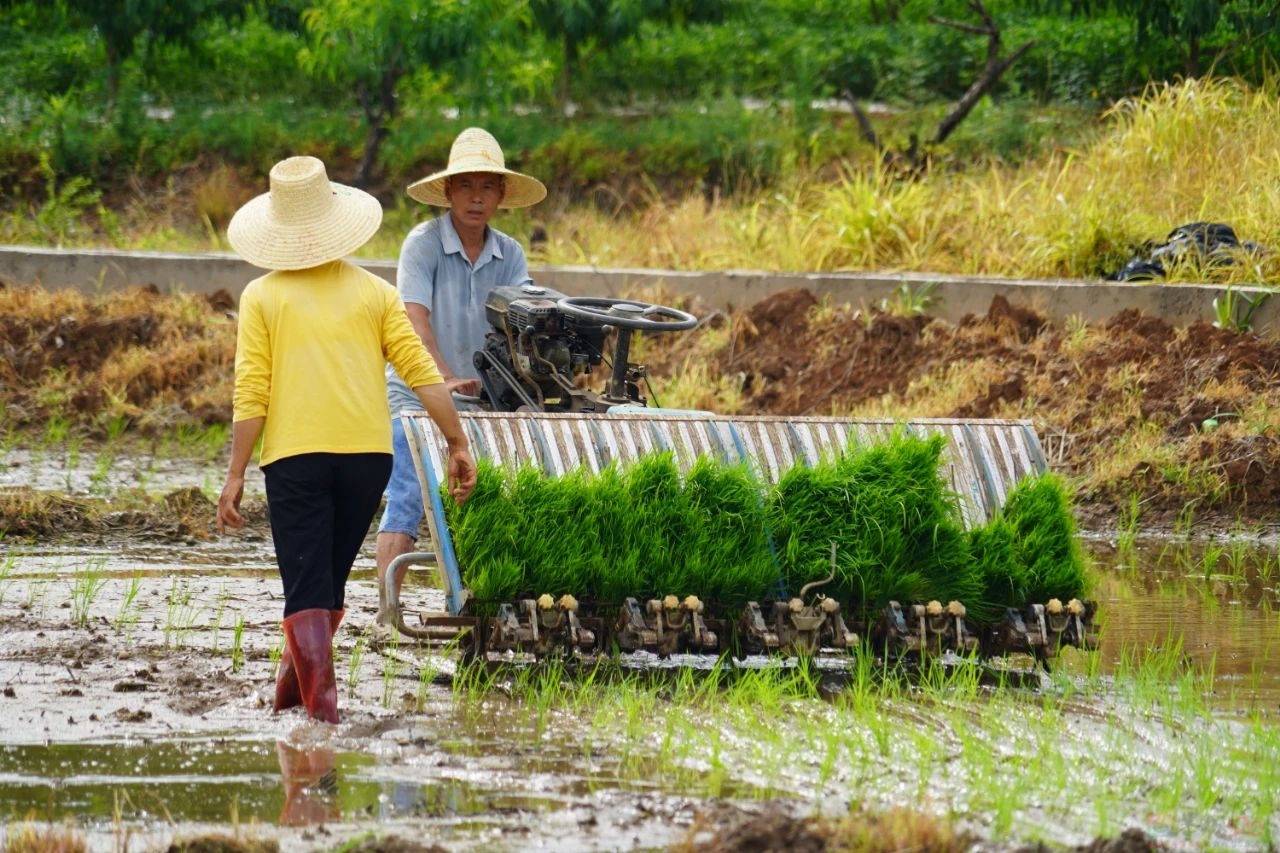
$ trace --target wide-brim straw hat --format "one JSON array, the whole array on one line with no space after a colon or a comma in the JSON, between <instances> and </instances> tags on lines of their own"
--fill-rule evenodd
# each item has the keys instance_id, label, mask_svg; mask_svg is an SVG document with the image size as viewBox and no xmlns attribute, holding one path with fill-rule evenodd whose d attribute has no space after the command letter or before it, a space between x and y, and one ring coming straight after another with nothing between
<instances>
[{"instance_id":1,"label":"wide-brim straw hat","mask_svg":"<svg viewBox=\"0 0 1280 853\"><path fill-rule=\"evenodd\" d=\"M227 237L233 249L252 265L272 270L295 270L309 268L350 255L368 241L380 228L383 212L378 199L358 189L329 181L323 161L311 156L294 156L278 162L271 170L269 177L270 191L251 200L237 211L228 226Z\"/></svg>"},{"instance_id":2,"label":"wide-brim straw hat","mask_svg":"<svg viewBox=\"0 0 1280 853\"><path fill-rule=\"evenodd\" d=\"M410 184L406 192L417 201L427 204L447 207L451 204L445 194L445 179L458 174L481 172L500 174L505 177L506 192L498 208L509 209L527 207L539 202L547 196L547 189L539 180L531 176L506 168L504 155L496 139L488 132L480 128L468 128L458 135L451 148L447 168Z\"/></svg>"}]
</instances>

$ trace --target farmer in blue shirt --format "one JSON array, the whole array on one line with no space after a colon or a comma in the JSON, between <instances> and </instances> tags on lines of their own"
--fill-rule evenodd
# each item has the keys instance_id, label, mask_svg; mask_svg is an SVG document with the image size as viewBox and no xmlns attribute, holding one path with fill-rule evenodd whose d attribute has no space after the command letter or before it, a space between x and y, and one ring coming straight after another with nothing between
<instances>
[{"instance_id":1,"label":"farmer in blue shirt","mask_svg":"<svg viewBox=\"0 0 1280 853\"><path fill-rule=\"evenodd\" d=\"M503 153L495 137L480 127L462 131L452 145L447 168L411 184L406 192L417 201L448 208L447 213L413 228L402 243L396 281L411 323L434 358L450 392L476 396L481 384L471 358L482 347L488 326L483 305L494 288L531 282L525 252L517 241L488 225L496 210L531 206L546 197L546 188L538 179L507 169ZM413 460L398 415L401 410L419 410L422 405L389 364L386 369L388 398L392 415L394 461L376 541L379 604L376 625L394 625L385 583L386 570L396 557L414 550L424 512L424 503ZM398 590L403 578L403 568L394 581Z\"/></svg>"}]
</instances>

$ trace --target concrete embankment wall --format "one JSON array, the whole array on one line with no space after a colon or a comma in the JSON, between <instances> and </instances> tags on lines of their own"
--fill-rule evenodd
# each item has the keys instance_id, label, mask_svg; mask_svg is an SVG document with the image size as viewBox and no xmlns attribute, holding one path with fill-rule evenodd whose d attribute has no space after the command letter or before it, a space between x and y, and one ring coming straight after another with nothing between
<instances>
[{"instance_id":1,"label":"concrete embankment wall","mask_svg":"<svg viewBox=\"0 0 1280 853\"><path fill-rule=\"evenodd\" d=\"M1131 307L1180 327L1196 320L1215 321L1214 300L1258 296L1265 289L1201 284L1126 283L1082 280L1023 280L910 273L833 273L787 274L752 271L688 272L665 270L535 266L530 271L536 283L573 296L623 296L645 287L660 286L673 293L696 295L713 309L743 308L783 289L804 287L836 304L871 306L893 299L904 288L915 294L930 286L929 313L954 323L967 314L985 314L994 296L1003 295L1013 304L1031 307L1058 324L1075 317L1087 322L1099 322ZM48 289L72 287L91 292L150 284L164 291L209 292L225 290L237 297L246 283L261 272L230 253L176 253L99 250L58 250L17 246L0 246L0 283L37 284ZM1280 334L1280 299L1265 301L1252 316L1252 327L1267 334ZM395 261L361 261L363 265L395 284Z\"/></svg>"}]
</instances>

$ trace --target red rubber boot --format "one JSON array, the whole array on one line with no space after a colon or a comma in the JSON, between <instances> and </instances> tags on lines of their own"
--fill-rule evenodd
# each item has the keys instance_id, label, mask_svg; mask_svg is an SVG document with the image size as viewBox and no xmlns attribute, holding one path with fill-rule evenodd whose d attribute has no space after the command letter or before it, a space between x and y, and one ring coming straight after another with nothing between
<instances>
[{"instance_id":1,"label":"red rubber boot","mask_svg":"<svg viewBox=\"0 0 1280 853\"><path fill-rule=\"evenodd\" d=\"M292 655L286 642L279 664L273 709L276 713L304 704ZM345 614L345 610L330 611L331 638L336 632Z\"/></svg>"},{"instance_id":2,"label":"red rubber boot","mask_svg":"<svg viewBox=\"0 0 1280 853\"><path fill-rule=\"evenodd\" d=\"M297 612L285 618L283 625L288 649L296 676L302 701L312 718L335 724L338 723L336 682L332 652L332 637L333 611L316 608Z\"/></svg>"}]
</instances>

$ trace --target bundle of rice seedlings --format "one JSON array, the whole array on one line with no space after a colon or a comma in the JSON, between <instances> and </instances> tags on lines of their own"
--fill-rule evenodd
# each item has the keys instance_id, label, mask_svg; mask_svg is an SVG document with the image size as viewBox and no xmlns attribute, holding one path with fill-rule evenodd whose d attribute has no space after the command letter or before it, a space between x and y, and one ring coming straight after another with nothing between
<instances>
[{"instance_id":1,"label":"bundle of rice seedlings","mask_svg":"<svg viewBox=\"0 0 1280 853\"><path fill-rule=\"evenodd\" d=\"M510 502L506 470L490 460L481 458L477 464L477 484L468 501L460 505L453 501L443 488L447 519L458 560L462 583L480 600L508 600L524 585L524 574L520 557L522 548L521 521Z\"/></svg>"},{"instance_id":2,"label":"bundle of rice seedlings","mask_svg":"<svg viewBox=\"0 0 1280 853\"><path fill-rule=\"evenodd\" d=\"M593 582L598 570L599 557L594 538L579 531L589 527L593 505L588 496L588 482L582 469L560 476L547 476L537 467L524 466L516 474L511 503L520 523L520 546L517 553L525 571L525 587L519 592L529 597L546 592L557 595L567 592L577 592Z\"/></svg>"},{"instance_id":3,"label":"bundle of rice seedlings","mask_svg":"<svg viewBox=\"0 0 1280 853\"><path fill-rule=\"evenodd\" d=\"M1013 525L1000 514L985 524L974 528L969 533L969 546L983 586L980 601L968 606L970 616L977 621L991 621L998 618L1003 608L1020 606L1025 603L1029 577L1026 567L1020 558L1016 544L1017 532Z\"/></svg>"},{"instance_id":4,"label":"bundle of rice seedlings","mask_svg":"<svg viewBox=\"0 0 1280 853\"><path fill-rule=\"evenodd\" d=\"M683 566L687 545L696 535L696 523L684 492L679 470L670 451L646 454L634 461L624 472L625 491L627 496L628 534L623 543L629 552L619 555L620 561L637 573L633 578L609 577L601 587L606 599L619 600L628 595L645 598L680 590L688 580ZM635 585L624 587L623 581L633 581ZM629 562L632 557L639 559L636 563Z\"/></svg>"},{"instance_id":5,"label":"bundle of rice seedlings","mask_svg":"<svg viewBox=\"0 0 1280 853\"><path fill-rule=\"evenodd\" d=\"M591 540L595 555L594 573L581 590L570 590L582 600L605 600L611 603L620 602L622 596L635 595L645 582L646 555L636 548L633 527L635 523L626 477L616 464L611 464L589 480L588 494L584 496L585 519L579 530L571 532L573 536Z\"/></svg>"},{"instance_id":6,"label":"bundle of rice seedlings","mask_svg":"<svg viewBox=\"0 0 1280 853\"><path fill-rule=\"evenodd\" d=\"M1054 597L1063 600L1086 595L1088 587L1084 558L1078 541L1069 498L1062 480L1052 472L1025 478L1010 492L1001 514L1015 530L1015 546L1019 559L1025 568L1027 579L1024 601L1043 603Z\"/></svg>"},{"instance_id":7,"label":"bundle of rice seedlings","mask_svg":"<svg viewBox=\"0 0 1280 853\"><path fill-rule=\"evenodd\" d=\"M778 593L780 585L779 567L771 546L768 515L760 482L746 463L727 465L705 455L696 461L684 478L684 493L694 517L694 527L683 549L684 582L689 590L724 607L740 607L750 600L759 600Z\"/></svg>"},{"instance_id":8,"label":"bundle of rice seedlings","mask_svg":"<svg viewBox=\"0 0 1280 853\"><path fill-rule=\"evenodd\" d=\"M462 507L450 504L449 520L465 583L480 600L501 601L548 592L611 606L630 596L641 598L694 594L724 609L797 592L805 585L835 575L820 591L857 609L878 609L889 601L959 600L980 622L998 617L1002 607L1084 594L1085 575L1064 488L1053 475L1026 479L1011 494L1002 515L969 533L963 529L958 502L939 475L944 437L919 438L902 431L873 446L853 446L810 467L798 466L785 473L775 488L764 488L749 466L700 457L683 478L670 451L645 455L623 470L612 464L595 476L583 469L553 478L528 465L511 474L488 460L481 462L476 491Z\"/></svg>"},{"instance_id":9,"label":"bundle of rice seedlings","mask_svg":"<svg viewBox=\"0 0 1280 853\"><path fill-rule=\"evenodd\" d=\"M944 437L919 438L898 430L886 441L869 447L851 445L846 452L809 468L796 467L782 476L771 502L771 517L789 592L795 593L805 584L832 574L831 547L836 549L833 581L822 589L826 594L865 608L878 608L890 600L957 599L968 604L980 595L981 587L962 526L955 496L948 492L938 472Z\"/></svg>"}]
</instances>

